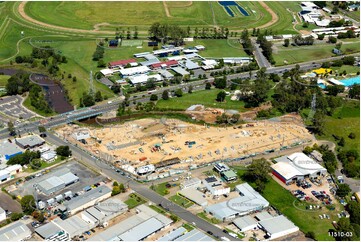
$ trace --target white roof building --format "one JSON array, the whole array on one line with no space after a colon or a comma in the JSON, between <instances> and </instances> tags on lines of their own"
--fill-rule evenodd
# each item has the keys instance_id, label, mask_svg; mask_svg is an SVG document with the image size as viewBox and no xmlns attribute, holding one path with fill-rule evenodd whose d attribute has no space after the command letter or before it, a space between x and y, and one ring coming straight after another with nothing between
<instances>
[{"instance_id":1,"label":"white roof building","mask_svg":"<svg viewBox=\"0 0 361 242\"><path fill-rule=\"evenodd\" d=\"M130 76L138 74L143 74L148 72L151 70L146 66L136 66L138 67L134 67L122 69L118 72L120 72L122 76Z\"/></svg>"},{"instance_id":2,"label":"white roof building","mask_svg":"<svg viewBox=\"0 0 361 242\"><path fill-rule=\"evenodd\" d=\"M204 198L204 194L197 190L198 189L192 188L186 188L188 189L184 189L180 191L179 190L179 194L183 196L189 200L203 207L207 205L208 203L206 199Z\"/></svg>"},{"instance_id":3,"label":"white roof building","mask_svg":"<svg viewBox=\"0 0 361 242\"><path fill-rule=\"evenodd\" d=\"M300 229L292 223L292 222L282 215L281 216L273 217L259 222L260 227L265 231L270 238L268 239L276 239L283 236L296 232Z\"/></svg>"},{"instance_id":4,"label":"white roof building","mask_svg":"<svg viewBox=\"0 0 361 242\"><path fill-rule=\"evenodd\" d=\"M201 180L199 178L195 177L196 178L192 178L188 180L185 180L181 185L181 189L194 188L196 188L200 186L201 184Z\"/></svg>"},{"instance_id":5,"label":"white roof building","mask_svg":"<svg viewBox=\"0 0 361 242\"><path fill-rule=\"evenodd\" d=\"M17 221L17 222L12 223L4 227L0 228L0 241L22 241L28 239L30 239L32 234L31 230L22 222L21 221Z\"/></svg>"},{"instance_id":6,"label":"white roof building","mask_svg":"<svg viewBox=\"0 0 361 242\"><path fill-rule=\"evenodd\" d=\"M5 210L0 207L0 222L1 222L6 219L6 214Z\"/></svg>"},{"instance_id":7,"label":"white roof building","mask_svg":"<svg viewBox=\"0 0 361 242\"><path fill-rule=\"evenodd\" d=\"M258 221L256 220L252 217L248 215L246 216L240 217L233 220L233 223L239 228L241 232L244 232L253 229L258 226Z\"/></svg>"},{"instance_id":8,"label":"white roof building","mask_svg":"<svg viewBox=\"0 0 361 242\"><path fill-rule=\"evenodd\" d=\"M138 75L130 76L129 79L132 83L133 85L146 83L149 79L155 79L156 81L160 81L162 80L162 76L160 74L156 74L152 75L140 74L142 75Z\"/></svg>"}]
</instances>

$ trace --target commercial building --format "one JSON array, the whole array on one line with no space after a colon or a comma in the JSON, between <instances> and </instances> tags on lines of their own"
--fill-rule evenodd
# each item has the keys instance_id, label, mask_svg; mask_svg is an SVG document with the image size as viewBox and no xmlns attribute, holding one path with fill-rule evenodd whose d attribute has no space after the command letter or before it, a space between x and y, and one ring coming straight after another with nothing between
<instances>
[{"instance_id":1,"label":"commercial building","mask_svg":"<svg viewBox=\"0 0 361 242\"><path fill-rule=\"evenodd\" d=\"M240 217L233 220L234 225L239 228L241 232L243 232L256 228L259 222L252 217L248 215L246 216Z\"/></svg>"},{"instance_id":2,"label":"commercial building","mask_svg":"<svg viewBox=\"0 0 361 242\"><path fill-rule=\"evenodd\" d=\"M27 225L20 221L18 221L13 223L12 223L4 227L0 228L0 241L22 241L28 239L30 239L32 234L31 230L27 227Z\"/></svg>"},{"instance_id":3,"label":"commercial building","mask_svg":"<svg viewBox=\"0 0 361 242\"><path fill-rule=\"evenodd\" d=\"M126 66L128 64L133 64L133 65L137 64L137 61L134 59L129 59L125 60L119 60L117 61L111 62L108 64L109 68L120 68Z\"/></svg>"},{"instance_id":4,"label":"commercial building","mask_svg":"<svg viewBox=\"0 0 361 242\"><path fill-rule=\"evenodd\" d=\"M22 154L22 150L16 145L14 143L10 143L8 140L4 140L0 142L0 163L8 161L10 158L19 154Z\"/></svg>"},{"instance_id":5,"label":"commercial building","mask_svg":"<svg viewBox=\"0 0 361 242\"><path fill-rule=\"evenodd\" d=\"M275 176L287 185L298 180L302 180L308 177L315 177L326 174L327 170L323 167L317 162L303 153L294 153L288 156L282 156L273 160L278 163L271 166L272 170L272 174Z\"/></svg>"},{"instance_id":6,"label":"commercial building","mask_svg":"<svg viewBox=\"0 0 361 242\"><path fill-rule=\"evenodd\" d=\"M165 235L157 240L158 241L173 241L178 238L180 237L188 231L183 227L180 227L176 229Z\"/></svg>"},{"instance_id":7,"label":"commercial building","mask_svg":"<svg viewBox=\"0 0 361 242\"><path fill-rule=\"evenodd\" d=\"M229 166L223 163L217 163L215 164L213 169L219 173L230 170Z\"/></svg>"},{"instance_id":8,"label":"commercial building","mask_svg":"<svg viewBox=\"0 0 361 242\"><path fill-rule=\"evenodd\" d=\"M80 213L81 218L87 222L87 223L95 225L102 225L107 222L111 219L127 211L128 211L128 206L120 200L119 199L111 198L112 199L108 199L105 201L101 202L93 207L89 208L84 211Z\"/></svg>"},{"instance_id":9,"label":"commercial building","mask_svg":"<svg viewBox=\"0 0 361 242\"><path fill-rule=\"evenodd\" d=\"M130 82L134 85L139 84L145 84L148 80L152 79L157 82L162 81L162 76L159 74L149 75L143 74L141 74L139 75L130 76L129 78Z\"/></svg>"},{"instance_id":10,"label":"commercial building","mask_svg":"<svg viewBox=\"0 0 361 242\"><path fill-rule=\"evenodd\" d=\"M37 184L37 189L47 195L53 194L69 185L79 181L79 177L70 172L68 172L63 175L57 176L53 176L41 181Z\"/></svg>"},{"instance_id":11,"label":"commercial building","mask_svg":"<svg viewBox=\"0 0 361 242\"><path fill-rule=\"evenodd\" d=\"M91 241L113 241L117 240L130 241L138 241L143 240L161 230L168 227L173 221L163 215L158 213L152 209L147 206L143 204L137 207L137 214L133 216L118 223L111 227L89 239Z\"/></svg>"},{"instance_id":12,"label":"commercial building","mask_svg":"<svg viewBox=\"0 0 361 242\"><path fill-rule=\"evenodd\" d=\"M197 204L203 207L206 206L207 206L208 203L204 196L205 195L196 189L194 188L188 188L180 191L179 192L180 195Z\"/></svg>"},{"instance_id":13,"label":"commercial building","mask_svg":"<svg viewBox=\"0 0 361 242\"><path fill-rule=\"evenodd\" d=\"M175 67L171 69L173 70L173 71L183 76L191 74L183 68L181 67Z\"/></svg>"},{"instance_id":14,"label":"commercial building","mask_svg":"<svg viewBox=\"0 0 361 242\"><path fill-rule=\"evenodd\" d=\"M162 69L157 72L166 80L169 80L175 76L170 72L166 70L162 70Z\"/></svg>"},{"instance_id":15,"label":"commercial building","mask_svg":"<svg viewBox=\"0 0 361 242\"><path fill-rule=\"evenodd\" d=\"M45 144L45 140L36 135L30 135L32 136L28 136L21 138L19 138L15 139L15 143L20 147L23 149L32 149L36 147L38 147L44 144Z\"/></svg>"},{"instance_id":16,"label":"commercial building","mask_svg":"<svg viewBox=\"0 0 361 242\"><path fill-rule=\"evenodd\" d=\"M213 241L215 240L211 237L207 235L199 230L195 228L193 230L181 236L174 240L175 241Z\"/></svg>"},{"instance_id":17,"label":"commercial building","mask_svg":"<svg viewBox=\"0 0 361 242\"><path fill-rule=\"evenodd\" d=\"M79 130L73 133L72 136L72 137L78 141L82 140L85 139L83 140L90 138L90 134L89 130L85 129L87 130Z\"/></svg>"},{"instance_id":18,"label":"commercial building","mask_svg":"<svg viewBox=\"0 0 361 242\"><path fill-rule=\"evenodd\" d=\"M51 150L47 151L41 154L41 159L46 162L50 162L56 159L57 155L55 151L54 150Z\"/></svg>"},{"instance_id":19,"label":"commercial building","mask_svg":"<svg viewBox=\"0 0 361 242\"><path fill-rule=\"evenodd\" d=\"M248 64L253 61L253 58L247 57L227 57L223 58L224 63L227 64ZM292 36L291 37L292 39Z\"/></svg>"},{"instance_id":20,"label":"commercial building","mask_svg":"<svg viewBox=\"0 0 361 242\"><path fill-rule=\"evenodd\" d=\"M300 229L296 226L290 221L285 217L282 214L281 216L273 217L259 222L260 228L264 230L269 237L269 239L276 239L283 236L296 232Z\"/></svg>"},{"instance_id":21,"label":"commercial building","mask_svg":"<svg viewBox=\"0 0 361 242\"><path fill-rule=\"evenodd\" d=\"M178 61L174 60L170 60L163 62L155 63L151 65L151 68L156 69L160 68L165 69L172 67L174 67L178 66Z\"/></svg>"},{"instance_id":22,"label":"commercial building","mask_svg":"<svg viewBox=\"0 0 361 242\"><path fill-rule=\"evenodd\" d=\"M8 166L0 171L0 184L7 181L11 180L16 174L21 172L22 170L22 166L17 164L16 165Z\"/></svg>"},{"instance_id":23,"label":"commercial building","mask_svg":"<svg viewBox=\"0 0 361 242\"><path fill-rule=\"evenodd\" d=\"M146 66L137 66L139 67L134 67L130 68L122 69L119 71L122 76L130 76L138 74L144 74L150 71L150 69Z\"/></svg>"},{"instance_id":24,"label":"commercial building","mask_svg":"<svg viewBox=\"0 0 361 242\"><path fill-rule=\"evenodd\" d=\"M208 191L214 196L219 196L223 195L231 193L230 192L230 187L227 187L223 186L223 185L222 181L221 181L214 176L210 176L212 177L207 177L207 178L203 180L203 184L207 190Z\"/></svg>"},{"instance_id":25,"label":"commercial building","mask_svg":"<svg viewBox=\"0 0 361 242\"><path fill-rule=\"evenodd\" d=\"M236 180L237 180L238 177L236 173L232 170L228 170L228 171L223 172L222 171L221 176L225 181L230 182Z\"/></svg>"},{"instance_id":26,"label":"commercial building","mask_svg":"<svg viewBox=\"0 0 361 242\"><path fill-rule=\"evenodd\" d=\"M192 178L188 180L186 180L182 183L180 187L182 188L180 189L195 188L196 188L200 186L201 184L201 180L199 178L195 177L196 178Z\"/></svg>"},{"instance_id":27,"label":"commercial building","mask_svg":"<svg viewBox=\"0 0 361 242\"><path fill-rule=\"evenodd\" d=\"M236 186L235 191L239 192L240 196L229 200L206 207L205 211L212 215L216 218L222 221L229 221L239 216L245 215L255 211L259 211L269 206L269 202L265 199L257 192L247 183L244 183Z\"/></svg>"},{"instance_id":28,"label":"commercial building","mask_svg":"<svg viewBox=\"0 0 361 242\"><path fill-rule=\"evenodd\" d=\"M0 222L1 222L6 219L6 213L4 209L0 207Z\"/></svg>"},{"instance_id":29,"label":"commercial building","mask_svg":"<svg viewBox=\"0 0 361 242\"><path fill-rule=\"evenodd\" d=\"M69 201L64 202L65 207L66 207L69 214L74 214L79 211L83 210L111 196L111 189L106 186L103 185L93 189L77 197L73 198Z\"/></svg>"}]
</instances>

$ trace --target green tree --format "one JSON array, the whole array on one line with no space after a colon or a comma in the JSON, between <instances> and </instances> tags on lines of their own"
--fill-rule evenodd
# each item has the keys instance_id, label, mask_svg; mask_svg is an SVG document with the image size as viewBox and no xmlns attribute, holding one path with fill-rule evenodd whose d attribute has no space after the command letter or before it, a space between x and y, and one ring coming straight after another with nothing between
<instances>
[{"instance_id":1,"label":"green tree","mask_svg":"<svg viewBox=\"0 0 361 242\"><path fill-rule=\"evenodd\" d=\"M339 140L338 145L344 147L346 142L345 141L344 137L341 137L340 142Z\"/></svg>"},{"instance_id":2,"label":"green tree","mask_svg":"<svg viewBox=\"0 0 361 242\"><path fill-rule=\"evenodd\" d=\"M45 133L46 132L46 128L43 126L38 126L38 129L40 133Z\"/></svg>"},{"instance_id":3,"label":"green tree","mask_svg":"<svg viewBox=\"0 0 361 242\"><path fill-rule=\"evenodd\" d=\"M16 221L23 217L23 213L13 213L10 215L10 219L13 221Z\"/></svg>"},{"instance_id":4,"label":"green tree","mask_svg":"<svg viewBox=\"0 0 361 242\"><path fill-rule=\"evenodd\" d=\"M34 197L31 195L25 195L20 201L21 206L24 213L30 215L35 209L36 208L35 201Z\"/></svg>"},{"instance_id":5,"label":"green tree","mask_svg":"<svg viewBox=\"0 0 361 242\"><path fill-rule=\"evenodd\" d=\"M183 93L181 89L177 89L175 92L175 95L178 97L182 97L183 95Z\"/></svg>"},{"instance_id":6,"label":"green tree","mask_svg":"<svg viewBox=\"0 0 361 242\"><path fill-rule=\"evenodd\" d=\"M94 100L97 102L99 102L103 100L103 99L102 95L100 91L97 91L95 94Z\"/></svg>"},{"instance_id":7,"label":"green tree","mask_svg":"<svg viewBox=\"0 0 361 242\"><path fill-rule=\"evenodd\" d=\"M224 91L222 91L218 93L217 96L216 100L219 102L223 102L224 101L226 96L226 92Z\"/></svg>"},{"instance_id":8,"label":"green tree","mask_svg":"<svg viewBox=\"0 0 361 242\"><path fill-rule=\"evenodd\" d=\"M336 190L336 195L340 197L344 197L348 195L351 191L351 189L348 184L342 183L344 184L339 184L337 191Z\"/></svg>"},{"instance_id":9,"label":"green tree","mask_svg":"<svg viewBox=\"0 0 361 242\"><path fill-rule=\"evenodd\" d=\"M356 137L355 133L352 132L347 136L351 139L355 139Z\"/></svg>"},{"instance_id":10,"label":"green tree","mask_svg":"<svg viewBox=\"0 0 361 242\"><path fill-rule=\"evenodd\" d=\"M152 94L150 97L150 101L157 101L158 100L158 96L156 94Z\"/></svg>"},{"instance_id":11,"label":"green tree","mask_svg":"<svg viewBox=\"0 0 361 242\"><path fill-rule=\"evenodd\" d=\"M352 223L359 224L360 222L360 204L356 201L350 201L347 205L347 211L349 212L350 216L350 222Z\"/></svg>"},{"instance_id":12,"label":"green tree","mask_svg":"<svg viewBox=\"0 0 361 242\"><path fill-rule=\"evenodd\" d=\"M113 196L117 195L121 193L120 188L119 186L114 186L111 193L111 196Z\"/></svg>"},{"instance_id":13,"label":"green tree","mask_svg":"<svg viewBox=\"0 0 361 242\"><path fill-rule=\"evenodd\" d=\"M58 146L56 149L56 154L63 157L69 157L73 154L72 153L70 149L69 146L65 145L67 146Z\"/></svg>"},{"instance_id":14,"label":"green tree","mask_svg":"<svg viewBox=\"0 0 361 242\"><path fill-rule=\"evenodd\" d=\"M164 100L168 100L169 98L169 94L168 90L164 90L162 94L162 99Z\"/></svg>"},{"instance_id":15,"label":"green tree","mask_svg":"<svg viewBox=\"0 0 361 242\"><path fill-rule=\"evenodd\" d=\"M206 90L210 90L211 88L211 83L207 82L205 86L205 88Z\"/></svg>"},{"instance_id":16,"label":"green tree","mask_svg":"<svg viewBox=\"0 0 361 242\"><path fill-rule=\"evenodd\" d=\"M270 165L267 161L266 159L262 158L261 159L253 160L251 164L247 168L247 170L245 174L245 178L250 181L254 181L259 180L265 182L268 180L268 174L271 170Z\"/></svg>"},{"instance_id":17,"label":"green tree","mask_svg":"<svg viewBox=\"0 0 361 242\"><path fill-rule=\"evenodd\" d=\"M285 39L284 42L284 46L287 47L289 46L290 42L290 40L289 39Z\"/></svg>"},{"instance_id":18,"label":"green tree","mask_svg":"<svg viewBox=\"0 0 361 242\"><path fill-rule=\"evenodd\" d=\"M11 136L14 136L16 133L14 125L10 120L7 124L9 133Z\"/></svg>"}]
</instances>

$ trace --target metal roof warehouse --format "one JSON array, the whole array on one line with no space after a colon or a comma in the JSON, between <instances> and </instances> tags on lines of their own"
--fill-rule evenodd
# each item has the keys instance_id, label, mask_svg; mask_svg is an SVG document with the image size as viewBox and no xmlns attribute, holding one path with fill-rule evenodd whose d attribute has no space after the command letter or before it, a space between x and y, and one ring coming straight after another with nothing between
<instances>
[{"instance_id":1,"label":"metal roof warehouse","mask_svg":"<svg viewBox=\"0 0 361 242\"><path fill-rule=\"evenodd\" d=\"M59 176L53 176L41 181L37 185L38 189L45 194L49 195L58 191L64 188L69 185L79 181L79 177L70 172L68 172L63 175Z\"/></svg>"},{"instance_id":2,"label":"metal roof warehouse","mask_svg":"<svg viewBox=\"0 0 361 242\"><path fill-rule=\"evenodd\" d=\"M24 149L33 148L40 146L44 144L45 144L45 140L36 135L30 135L32 136L28 136L21 138L15 139L16 144L22 148Z\"/></svg>"},{"instance_id":3,"label":"metal roof warehouse","mask_svg":"<svg viewBox=\"0 0 361 242\"><path fill-rule=\"evenodd\" d=\"M286 235L292 233L296 232L300 229L296 226L290 221L285 217L282 214L281 216L273 217L272 218L260 221L259 224L263 230L267 231L266 232L270 237L270 239L275 239Z\"/></svg>"},{"instance_id":4,"label":"metal roof warehouse","mask_svg":"<svg viewBox=\"0 0 361 242\"><path fill-rule=\"evenodd\" d=\"M20 221L19 221L12 223L2 228L0 228L0 241L22 241L28 239L30 239L32 233L30 229L24 223Z\"/></svg>"},{"instance_id":5,"label":"metal roof warehouse","mask_svg":"<svg viewBox=\"0 0 361 242\"><path fill-rule=\"evenodd\" d=\"M22 152L22 150L17 146L13 143L7 142L9 141L5 140L4 141L0 143L0 162L2 161L6 161L10 159L12 157L18 154L21 154Z\"/></svg>"},{"instance_id":6,"label":"metal roof warehouse","mask_svg":"<svg viewBox=\"0 0 361 242\"><path fill-rule=\"evenodd\" d=\"M186 233L180 237L174 240L175 241L214 241L214 239L195 228L193 230L187 233Z\"/></svg>"}]
</instances>

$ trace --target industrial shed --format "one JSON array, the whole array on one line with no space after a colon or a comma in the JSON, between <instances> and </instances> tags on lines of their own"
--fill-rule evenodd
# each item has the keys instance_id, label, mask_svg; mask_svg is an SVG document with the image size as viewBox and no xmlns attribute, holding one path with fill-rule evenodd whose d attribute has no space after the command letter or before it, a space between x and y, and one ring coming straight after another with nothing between
<instances>
[{"instance_id":1,"label":"industrial shed","mask_svg":"<svg viewBox=\"0 0 361 242\"><path fill-rule=\"evenodd\" d=\"M13 143L11 143L8 141L2 141L0 144L0 163L8 161L11 157L15 156L22 153L22 150L17 146Z\"/></svg>"},{"instance_id":2,"label":"industrial shed","mask_svg":"<svg viewBox=\"0 0 361 242\"><path fill-rule=\"evenodd\" d=\"M28 136L21 138L15 139L15 143L20 147L23 149L32 149L36 147L38 147L44 144L45 144L45 140L36 135L30 135L32 136Z\"/></svg>"},{"instance_id":3,"label":"industrial shed","mask_svg":"<svg viewBox=\"0 0 361 242\"><path fill-rule=\"evenodd\" d=\"M167 234L162 237L157 240L159 241L172 241L178 238L187 232L187 231L184 227L180 227L176 229Z\"/></svg>"},{"instance_id":4,"label":"industrial shed","mask_svg":"<svg viewBox=\"0 0 361 242\"><path fill-rule=\"evenodd\" d=\"M42 192L47 195L49 195L61 190L67 186L79 181L79 177L70 172L68 172L63 175L59 176L53 176L46 179L38 183L37 188Z\"/></svg>"},{"instance_id":5,"label":"industrial shed","mask_svg":"<svg viewBox=\"0 0 361 242\"><path fill-rule=\"evenodd\" d=\"M215 240L211 237L205 234L196 228L191 231L174 240L175 241L213 241Z\"/></svg>"},{"instance_id":6,"label":"industrial shed","mask_svg":"<svg viewBox=\"0 0 361 242\"><path fill-rule=\"evenodd\" d=\"M258 222L253 217L249 216L245 216L237 218L232 222L236 225L235 226L239 228L241 232L244 232L255 228L256 227L257 227Z\"/></svg>"},{"instance_id":7,"label":"industrial shed","mask_svg":"<svg viewBox=\"0 0 361 242\"><path fill-rule=\"evenodd\" d=\"M273 217L269 219L263 220L259 222L260 227L265 231L270 238L268 239L276 239L283 236L296 232L300 229L284 216L280 215L282 216Z\"/></svg>"},{"instance_id":8,"label":"industrial shed","mask_svg":"<svg viewBox=\"0 0 361 242\"><path fill-rule=\"evenodd\" d=\"M17 222L12 223L4 227L0 228L0 241L22 241L28 239L30 239L32 234L31 230L22 222L21 221L17 221Z\"/></svg>"},{"instance_id":9,"label":"industrial shed","mask_svg":"<svg viewBox=\"0 0 361 242\"><path fill-rule=\"evenodd\" d=\"M205 195L194 188L186 188L188 189L184 189L179 192L180 195L197 204L201 206L205 206L209 203L207 201L203 196Z\"/></svg>"}]
</instances>

